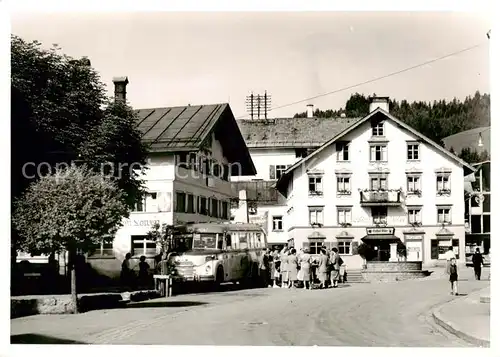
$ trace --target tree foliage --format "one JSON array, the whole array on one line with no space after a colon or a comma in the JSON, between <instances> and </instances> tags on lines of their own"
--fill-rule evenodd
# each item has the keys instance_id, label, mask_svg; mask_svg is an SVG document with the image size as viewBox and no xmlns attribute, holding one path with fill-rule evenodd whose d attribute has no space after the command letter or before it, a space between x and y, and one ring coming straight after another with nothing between
<instances>
[{"instance_id":1,"label":"tree foliage","mask_svg":"<svg viewBox=\"0 0 500 357\"><path fill-rule=\"evenodd\" d=\"M64 169L58 169L54 174L48 175L31 184L21 198L15 201L15 210L13 216L13 224L24 239L20 243L20 249L37 254L49 254L66 250L71 251L81 250L88 251L101 242L110 242L120 225L124 216L128 216L128 208L123 199L123 193L114 182L98 174L94 173L85 166L79 167L74 166Z\"/></svg>"},{"instance_id":2,"label":"tree foliage","mask_svg":"<svg viewBox=\"0 0 500 357\"><path fill-rule=\"evenodd\" d=\"M461 159L470 164L478 163L481 162L486 161L490 159L488 152L486 151L479 152L470 148L466 147L468 148L463 148L459 155L458 155Z\"/></svg>"},{"instance_id":3,"label":"tree foliage","mask_svg":"<svg viewBox=\"0 0 500 357\"><path fill-rule=\"evenodd\" d=\"M431 102L415 101L410 103L406 100L390 100L389 107L390 112L396 117L436 142L440 143L443 138L460 132L478 127L490 125L490 94L481 94L477 91L474 96L467 96L463 102L456 99L450 101L442 100ZM355 93L347 101L345 107L338 110L324 110L316 109L314 114L316 117L329 118L337 118L344 114L348 117L362 117L369 114L369 97L363 94ZM306 117L306 112L298 113L293 117Z\"/></svg>"},{"instance_id":4,"label":"tree foliage","mask_svg":"<svg viewBox=\"0 0 500 357\"><path fill-rule=\"evenodd\" d=\"M137 130L137 114L124 103L115 103L106 97L105 85L101 81L99 75L87 58L74 59L62 53L56 45L49 49L44 49L39 41L28 42L16 36L11 36L11 104L12 144L11 175L12 183L11 192L13 199L19 199L30 184L37 181L44 172L37 172L36 167L43 167L54 174L58 163L84 162L89 169L96 173L103 174L115 182L122 193L118 196L130 209L143 193L143 183L139 175L144 172L148 149L141 141L141 133ZM12 243L26 245L20 241L19 233L14 228Z\"/></svg>"}]
</instances>

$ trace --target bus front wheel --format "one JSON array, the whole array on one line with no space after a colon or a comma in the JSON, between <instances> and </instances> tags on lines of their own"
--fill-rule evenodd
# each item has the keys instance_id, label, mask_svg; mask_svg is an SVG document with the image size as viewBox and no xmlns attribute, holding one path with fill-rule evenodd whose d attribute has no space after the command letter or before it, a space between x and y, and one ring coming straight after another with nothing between
<instances>
[{"instance_id":1,"label":"bus front wheel","mask_svg":"<svg viewBox=\"0 0 500 357\"><path fill-rule=\"evenodd\" d=\"M224 272L222 266L219 266L217 270L216 276L215 283L216 288L220 288L221 285L224 281Z\"/></svg>"}]
</instances>

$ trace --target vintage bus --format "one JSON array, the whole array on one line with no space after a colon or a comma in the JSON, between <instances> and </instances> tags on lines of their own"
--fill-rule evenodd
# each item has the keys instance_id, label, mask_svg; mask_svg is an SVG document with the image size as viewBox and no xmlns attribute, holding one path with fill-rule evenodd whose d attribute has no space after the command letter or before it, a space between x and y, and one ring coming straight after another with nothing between
<instances>
[{"instance_id":1,"label":"vintage bus","mask_svg":"<svg viewBox=\"0 0 500 357\"><path fill-rule=\"evenodd\" d=\"M227 282L251 282L256 284L259 280L258 260L267 245L267 238L265 233L259 225L242 223L197 223L186 226L185 232L174 233L173 239L178 247L185 247L182 249L178 249L169 255L167 264L170 268L170 274L175 282L212 282L216 284Z\"/></svg>"}]
</instances>

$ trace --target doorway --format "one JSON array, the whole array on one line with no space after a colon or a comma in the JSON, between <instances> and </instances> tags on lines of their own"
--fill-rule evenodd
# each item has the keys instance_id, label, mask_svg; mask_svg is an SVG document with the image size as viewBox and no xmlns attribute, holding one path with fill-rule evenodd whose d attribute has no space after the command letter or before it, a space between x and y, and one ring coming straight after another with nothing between
<instances>
[{"instance_id":1,"label":"doorway","mask_svg":"<svg viewBox=\"0 0 500 357\"><path fill-rule=\"evenodd\" d=\"M406 241L407 255L407 261L412 262L419 262L423 261L423 245L421 240L416 240L414 241Z\"/></svg>"}]
</instances>

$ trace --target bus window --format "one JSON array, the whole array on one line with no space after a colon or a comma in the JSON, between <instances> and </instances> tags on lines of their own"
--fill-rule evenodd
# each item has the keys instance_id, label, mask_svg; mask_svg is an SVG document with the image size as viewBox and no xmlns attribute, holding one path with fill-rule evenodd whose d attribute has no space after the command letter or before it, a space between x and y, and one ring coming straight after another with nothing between
<instances>
[{"instance_id":1,"label":"bus window","mask_svg":"<svg viewBox=\"0 0 500 357\"><path fill-rule=\"evenodd\" d=\"M232 249L231 234L226 234L225 237L226 249Z\"/></svg>"},{"instance_id":2,"label":"bus window","mask_svg":"<svg viewBox=\"0 0 500 357\"><path fill-rule=\"evenodd\" d=\"M248 232L249 240L249 246L250 248L254 248L256 247L255 240L255 234L254 232L250 232L249 234Z\"/></svg>"},{"instance_id":3,"label":"bus window","mask_svg":"<svg viewBox=\"0 0 500 357\"><path fill-rule=\"evenodd\" d=\"M262 233L256 233L256 247L260 248L264 247L262 245L261 234Z\"/></svg>"},{"instance_id":4,"label":"bus window","mask_svg":"<svg viewBox=\"0 0 500 357\"><path fill-rule=\"evenodd\" d=\"M239 238L238 233L232 233L232 245L233 249L238 249L239 247Z\"/></svg>"},{"instance_id":5,"label":"bus window","mask_svg":"<svg viewBox=\"0 0 500 357\"><path fill-rule=\"evenodd\" d=\"M223 242L224 244L223 234L217 234L217 249L223 249Z\"/></svg>"},{"instance_id":6,"label":"bus window","mask_svg":"<svg viewBox=\"0 0 500 357\"><path fill-rule=\"evenodd\" d=\"M239 248L242 249L246 249L248 247L248 243L247 234L245 233L240 232L239 235Z\"/></svg>"},{"instance_id":7,"label":"bus window","mask_svg":"<svg viewBox=\"0 0 500 357\"><path fill-rule=\"evenodd\" d=\"M199 233L193 235L193 249L215 249L217 246L217 238L216 234L207 233L199 234Z\"/></svg>"}]
</instances>

